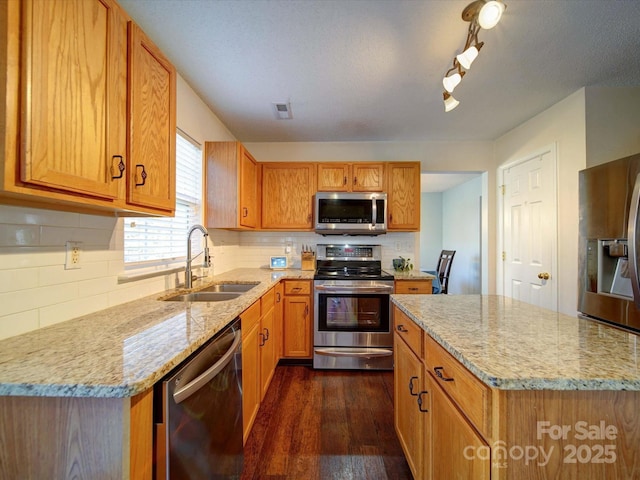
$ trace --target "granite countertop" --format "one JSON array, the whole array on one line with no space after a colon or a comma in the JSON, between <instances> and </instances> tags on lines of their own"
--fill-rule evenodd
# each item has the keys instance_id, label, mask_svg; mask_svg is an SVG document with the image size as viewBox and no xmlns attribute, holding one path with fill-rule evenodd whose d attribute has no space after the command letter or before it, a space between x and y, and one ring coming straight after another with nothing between
<instances>
[{"instance_id":1,"label":"granite countertop","mask_svg":"<svg viewBox=\"0 0 640 480\"><path fill-rule=\"evenodd\" d=\"M194 283L194 291L213 283L258 283L255 287L234 300L210 303L200 302L167 302L160 300L179 292L176 290L143 298L25 334L0 341L0 396L125 397L133 396L148 389L233 320L281 279L312 279L314 272L297 270L274 271L257 269L238 269L213 277L206 283Z\"/></svg>"},{"instance_id":2,"label":"granite countertop","mask_svg":"<svg viewBox=\"0 0 640 480\"><path fill-rule=\"evenodd\" d=\"M417 270L413 270L405 272L401 272L393 270L391 272L396 280L419 280L436 279L435 275Z\"/></svg>"},{"instance_id":3,"label":"granite countertop","mask_svg":"<svg viewBox=\"0 0 640 480\"><path fill-rule=\"evenodd\" d=\"M460 295L393 295L391 301L395 304L484 383L495 388L509 390L629 390L640 391L640 336L590 320L579 319L500 296Z\"/></svg>"}]
</instances>

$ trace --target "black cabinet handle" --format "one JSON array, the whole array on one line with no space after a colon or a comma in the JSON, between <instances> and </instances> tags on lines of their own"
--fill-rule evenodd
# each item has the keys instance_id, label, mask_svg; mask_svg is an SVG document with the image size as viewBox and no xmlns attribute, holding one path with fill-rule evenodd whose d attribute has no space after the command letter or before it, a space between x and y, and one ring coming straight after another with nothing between
<instances>
[{"instance_id":1,"label":"black cabinet handle","mask_svg":"<svg viewBox=\"0 0 640 480\"><path fill-rule=\"evenodd\" d=\"M263 331L267 332L265 334L265 343L269 338L269 330L267 328L263 328Z\"/></svg>"},{"instance_id":2,"label":"black cabinet handle","mask_svg":"<svg viewBox=\"0 0 640 480\"><path fill-rule=\"evenodd\" d=\"M120 159L116 166L117 170L119 171L119 175L113 175L113 166L112 169L112 179L119 179L123 177L123 173L125 169L125 165L123 161L123 156L121 155L114 155L111 159L116 160Z\"/></svg>"},{"instance_id":3,"label":"black cabinet handle","mask_svg":"<svg viewBox=\"0 0 640 480\"><path fill-rule=\"evenodd\" d=\"M137 186L141 186L145 185L147 176L144 165L142 164L136 164L136 168L140 168L142 169L140 175L141 179L142 177L142 182L140 183L136 182L135 185Z\"/></svg>"},{"instance_id":4,"label":"black cabinet handle","mask_svg":"<svg viewBox=\"0 0 640 480\"><path fill-rule=\"evenodd\" d=\"M259 335L261 339L261 344L260 342L259 347L263 347L266 343L266 339L267 340L262 332L260 332Z\"/></svg>"},{"instance_id":5,"label":"black cabinet handle","mask_svg":"<svg viewBox=\"0 0 640 480\"><path fill-rule=\"evenodd\" d=\"M442 371L445 368L443 367L434 367L434 369L436 376L444 381L450 382L448 381L454 381L454 378L446 377L444 377Z\"/></svg>"},{"instance_id":6,"label":"black cabinet handle","mask_svg":"<svg viewBox=\"0 0 640 480\"><path fill-rule=\"evenodd\" d=\"M396 328L399 332L408 332L408 329L405 328L403 324L398 324Z\"/></svg>"},{"instance_id":7,"label":"black cabinet handle","mask_svg":"<svg viewBox=\"0 0 640 480\"><path fill-rule=\"evenodd\" d=\"M416 376L412 376L411 378L410 376L409 387L409 391L412 396L416 396L419 394L413 392L413 382L414 380L418 380L418 377Z\"/></svg>"},{"instance_id":8,"label":"black cabinet handle","mask_svg":"<svg viewBox=\"0 0 640 480\"><path fill-rule=\"evenodd\" d=\"M427 413L429 410L425 408L422 407L423 403L423 401L422 396L429 393L427 391L423 391L418 394L417 402L419 407L419 411L425 413Z\"/></svg>"},{"instance_id":9,"label":"black cabinet handle","mask_svg":"<svg viewBox=\"0 0 640 480\"><path fill-rule=\"evenodd\" d=\"M247 207L243 207L243 217L247 217L248 215L248 209Z\"/></svg>"}]
</instances>

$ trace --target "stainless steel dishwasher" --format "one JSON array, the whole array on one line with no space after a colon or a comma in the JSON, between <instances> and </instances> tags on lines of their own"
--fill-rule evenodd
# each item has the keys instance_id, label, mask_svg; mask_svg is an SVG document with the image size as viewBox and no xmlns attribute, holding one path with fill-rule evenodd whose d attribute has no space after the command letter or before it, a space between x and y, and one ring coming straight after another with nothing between
<instances>
[{"instance_id":1,"label":"stainless steel dishwasher","mask_svg":"<svg viewBox=\"0 0 640 480\"><path fill-rule=\"evenodd\" d=\"M179 480L224 479L236 479L240 477L243 465L243 442L240 319L235 319L232 323L201 348L156 386L156 465L155 478Z\"/></svg>"}]
</instances>

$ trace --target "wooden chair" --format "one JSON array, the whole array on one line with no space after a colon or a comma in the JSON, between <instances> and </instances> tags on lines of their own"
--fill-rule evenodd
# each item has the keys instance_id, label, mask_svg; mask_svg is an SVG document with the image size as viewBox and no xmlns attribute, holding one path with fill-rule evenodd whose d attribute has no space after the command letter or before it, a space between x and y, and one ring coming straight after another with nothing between
<instances>
[{"instance_id":1,"label":"wooden chair","mask_svg":"<svg viewBox=\"0 0 640 480\"><path fill-rule=\"evenodd\" d=\"M448 294L448 287L450 272L452 264L456 251L454 250L442 250L438 261L437 268L437 275L439 278L441 286L441 290L440 293L444 294Z\"/></svg>"}]
</instances>

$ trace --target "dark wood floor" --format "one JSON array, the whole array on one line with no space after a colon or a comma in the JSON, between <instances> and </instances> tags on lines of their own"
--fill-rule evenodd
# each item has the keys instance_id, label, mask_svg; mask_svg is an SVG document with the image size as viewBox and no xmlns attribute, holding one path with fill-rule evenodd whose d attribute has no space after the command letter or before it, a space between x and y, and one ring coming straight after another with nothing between
<instances>
[{"instance_id":1,"label":"dark wood floor","mask_svg":"<svg viewBox=\"0 0 640 480\"><path fill-rule=\"evenodd\" d=\"M350 479L392 480L412 479L411 474L396 436L393 424L393 372L316 370L303 366L278 366L251 433L245 446L245 464L241 480L260 479Z\"/></svg>"}]
</instances>

